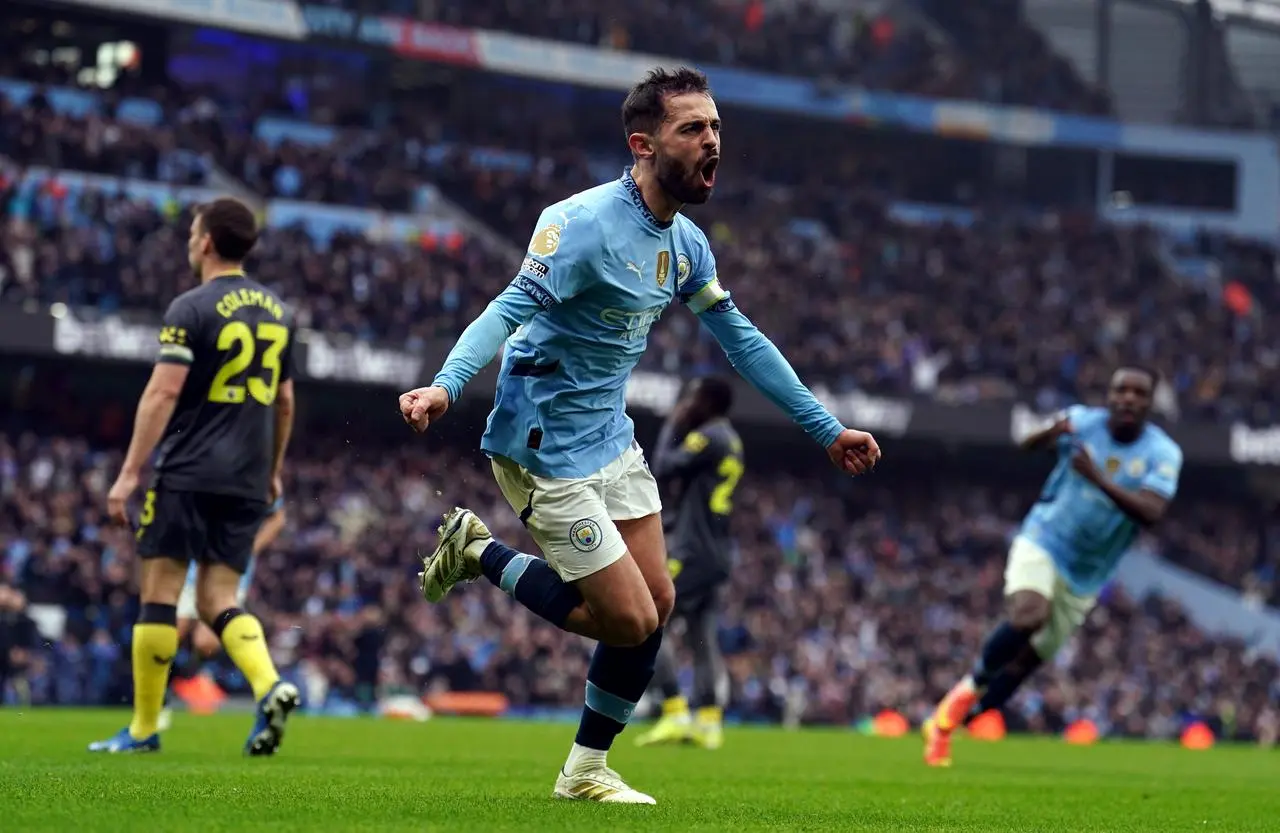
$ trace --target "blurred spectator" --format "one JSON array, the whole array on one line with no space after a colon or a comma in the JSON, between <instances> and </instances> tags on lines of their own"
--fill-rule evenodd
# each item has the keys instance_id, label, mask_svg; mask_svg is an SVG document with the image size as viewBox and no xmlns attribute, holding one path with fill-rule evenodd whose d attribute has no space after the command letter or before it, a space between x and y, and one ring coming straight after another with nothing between
<instances>
[{"instance_id":1,"label":"blurred spectator","mask_svg":"<svg viewBox=\"0 0 1280 833\"><path fill-rule=\"evenodd\" d=\"M35 624L27 613L25 596L20 590L0 583L0 705L7 703L5 692L11 690L13 699L20 704L30 702L30 690L27 676L31 668L33 655L39 650L39 639Z\"/></svg>"}]
</instances>

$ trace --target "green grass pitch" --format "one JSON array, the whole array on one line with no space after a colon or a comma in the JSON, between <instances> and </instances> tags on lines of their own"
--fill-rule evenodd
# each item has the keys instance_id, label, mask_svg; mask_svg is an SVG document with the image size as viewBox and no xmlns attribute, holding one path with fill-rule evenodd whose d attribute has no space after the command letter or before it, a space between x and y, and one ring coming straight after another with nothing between
<instances>
[{"instance_id":1,"label":"green grass pitch","mask_svg":"<svg viewBox=\"0 0 1280 833\"><path fill-rule=\"evenodd\" d=\"M0 710L0 829L18 831L428 831L751 831L1161 831L1259 831L1280 829L1280 756L1265 750L1235 746L1194 753L1170 744L1105 743L1089 748L1072 748L1055 739L1013 739L994 744L957 741L955 768L937 771L922 767L918 741L875 739L840 731L731 730L717 753L688 748L636 749L625 734L610 761L632 784L658 798L658 807L614 807L552 800L550 790L571 738L573 726L498 721L437 719L418 724L366 719L295 718L280 753L273 759L246 760L239 755L248 715L177 716L159 755L96 757L83 751L87 742L112 734L127 719L122 711Z\"/></svg>"}]
</instances>

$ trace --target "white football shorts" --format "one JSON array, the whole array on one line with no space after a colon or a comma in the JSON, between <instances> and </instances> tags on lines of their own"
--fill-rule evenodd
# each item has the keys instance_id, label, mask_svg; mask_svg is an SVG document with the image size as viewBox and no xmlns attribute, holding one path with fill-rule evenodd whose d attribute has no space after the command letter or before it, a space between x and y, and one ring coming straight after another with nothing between
<instances>
[{"instance_id":1,"label":"white football shorts","mask_svg":"<svg viewBox=\"0 0 1280 833\"><path fill-rule=\"evenodd\" d=\"M1044 627L1033 636L1032 644L1042 659L1049 661L1082 625L1097 602L1097 595L1081 595L1074 592L1059 572L1050 554L1029 538L1019 535L1014 540L1010 548L1004 578L1005 582L1004 593L1006 597L1023 590L1033 591L1050 601L1050 617Z\"/></svg>"},{"instance_id":2,"label":"white football shorts","mask_svg":"<svg viewBox=\"0 0 1280 833\"><path fill-rule=\"evenodd\" d=\"M614 522L641 518L661 511L661 503L656 482L649 470L640 446L634 440L629 448L601 470L583 478L549 478L536 475L508 458L494 457L491 462L496 480L505 498L527 527L546 560L565 582L573 582L598 572L621 558L626 552L626 546Z\"/></svg>"}]
</instances>

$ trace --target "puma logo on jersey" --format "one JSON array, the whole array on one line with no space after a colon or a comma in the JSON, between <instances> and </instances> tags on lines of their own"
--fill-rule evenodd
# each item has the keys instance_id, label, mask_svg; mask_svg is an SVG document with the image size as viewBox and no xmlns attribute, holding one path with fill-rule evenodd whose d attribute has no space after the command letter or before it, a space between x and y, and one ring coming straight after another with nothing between
<instances>
[{"instance_id":1,"label":"puma logo on jersey","mask_svg":"<svg viewBox=\"0 0 1280 833\"><path fill-rule=\"evenodd\" d=\"M626 266L627 270L635 273L643 281L643 270L646 262L642 262L638 265L631 261L627 261Z\"/></svg>"}]
</instances>

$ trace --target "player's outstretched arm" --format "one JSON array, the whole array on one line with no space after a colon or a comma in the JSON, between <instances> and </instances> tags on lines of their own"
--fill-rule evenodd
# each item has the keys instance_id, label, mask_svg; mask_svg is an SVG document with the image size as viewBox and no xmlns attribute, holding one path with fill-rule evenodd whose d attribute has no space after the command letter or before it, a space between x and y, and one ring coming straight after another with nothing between
<instances>
[{"instance_id":1,"label":"player's outstretched arm","mask_svg":"<svg viewBox=\"0 0 1280 833\"><path fill-rule=\"evenodd\" d=\"M1062 411L1048 418L1043 426L1032 431L1019 441L1018 446L1023 451L1037 451L1053 449L1060 438L1073 432L1069 411Z\"/></svg>"},{"instance_id":2,"label":"player's outstretched arm","mask_svg":"<svg viewBox=\"0 0 1280 833\"><path fill-rule=\"evenodd\" d=\"M463 388L480 370L491 362L507 338L541 311L547 311L580 293L600 272L605 241L598 219L583 208L566 220L566 211L560 205L545 209L520 268L513 280L464 331L430 386L407 392L399 397L402 417L418 432L422 432L460 396Z\"/></svg>"},{"instance_id":3,"label":"player's outstretched arm","mask_svg":"<svg viewBox=\"0 0 1280 833\"><path fill-rule=\"evenodd\" d=\"M419 434L444 414L450 404L460 396L463 388L477 373L491 362L507 338L542 308L514 285L508 287L486 307L485 311L467 327L447 357L431 385L401 394L399 401L402 417Z\"/></svg>"},{"instance_id":4,"label":"player's outstretched arm","mask_svg":"<svg viewBox=\"0 0 1280 833\"><path fill-rule=\"evenodd\" d=\"M719 289L718 282L714 279L700 292L723 296L699 310L693 307L703 325L712 333L737 372L786 413L826 450L834 465L850 474L863 474L873 469L881 456L878 445L870 433L844 427L803 384L790 364L777 348L732 302L727 293Z\"/></svg>"}]
</instances>

